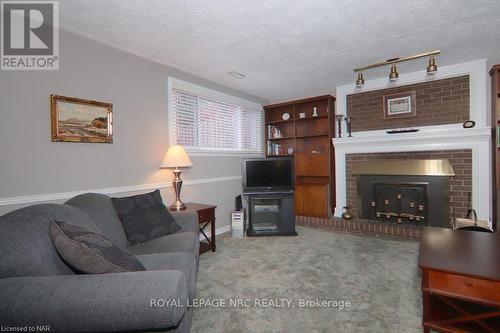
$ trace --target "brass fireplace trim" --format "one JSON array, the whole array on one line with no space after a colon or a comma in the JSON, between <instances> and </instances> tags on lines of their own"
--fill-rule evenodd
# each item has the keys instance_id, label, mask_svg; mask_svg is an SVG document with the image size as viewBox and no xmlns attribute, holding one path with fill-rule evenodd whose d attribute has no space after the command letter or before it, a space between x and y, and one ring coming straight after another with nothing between
<instances>
[{"instance_id":1,"label":"brass fireplace trim","mask_svg":"<svg viewBox=\"0 0 500 333\"><path fill-rule=\"evenodd\" d=\"M419 176L454 176L455 174L449 160L443 159L435 160L389 160L367 161L356 161L352 167L352 175L386 175Z\"/></svg>"}]
</instances>

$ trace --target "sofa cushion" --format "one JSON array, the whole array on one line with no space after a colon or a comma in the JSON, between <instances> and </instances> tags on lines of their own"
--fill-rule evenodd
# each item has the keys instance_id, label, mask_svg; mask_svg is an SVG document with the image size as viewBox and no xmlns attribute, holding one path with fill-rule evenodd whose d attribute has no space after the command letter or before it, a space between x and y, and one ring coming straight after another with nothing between
<instances>
[{"instance_id":1,"label":"sofa cushion","mask_svg":"<svg viewBox=\"0 0 500 333\"><path fill-rule=\"evenodd\" d=\"M138 244L126 249L130 252L135 255L160 253L181 252L191 253L197 258L199 255L199 241L197 235L192 232L179 232L174 234L168 235L155 239Z\"/></svg>"},{"instance_id":2,"label":"sofa cushion","mask_svg":"<svg viewBox=\"0 0 500 333\"><path fill-rule=\"evenodd\" d=\"M181 227L175 223L176 222L163 203L159 190L150 193L120 198L112 198L113 203L119 216L128 239L133 245L179 231Z\"/></svg>"},{"instance_id":3,"label":"sofa cushion","mask_svg":"<svg viewBox=\"0 0 500 333\"><path fill-rule=\"evenodd\" d=\"M128 241L121 222L110 197L104 194L90 193L80 195L76 196L65 203L65 205L70 205L79 208L92 218L99 230L99 233L106 237L118 246L124 248L130 245Z\"/></svg>"},{"instance_id":4,"label":"sofa cushion","mask_svg":"<svg viewBox=\"0 0 500 333\"><path fill-rule=\"evenodd\" d=\"M184 274L188 288L188 296L191 301L195 297L196 287L197 261L194 255L187 253L180 252L176 253L165 253L141 255L137 256L137 258L144 266L148 270L176 270L180 271Z\"/></svg>"},{"instance_id":5,"label":"sofa cushion","mask_svg":"<svg viewBox=\"0 0 500 333\"><path fill-rule=\"evenodd\" d=\"M52 240L58 252L61 256L71 267L80 272L90 274L95 274L114 273L132 271L145 271L144 266L133 256L125 250L120 248L100 234L92 232L87 229L59 221L52 221L50 225L50 231Z\"/></svg>"},{"instance_id":6,"label":"sofa cushion","mask_svg":"<svg viewBox=\"0 0 500 333\"><path fill-rule=\"evenodd\" d=\"M62 220L74 225L82 226L92 231L98 231L92 219L82 211L75 207L57 204L40 204L18 209L0 217L0 278L22 276L35 276L66 275L75 273L62 259L57 252L51 240L49 229L49 225L52 220Z\"/></svg>"}]
</instances>

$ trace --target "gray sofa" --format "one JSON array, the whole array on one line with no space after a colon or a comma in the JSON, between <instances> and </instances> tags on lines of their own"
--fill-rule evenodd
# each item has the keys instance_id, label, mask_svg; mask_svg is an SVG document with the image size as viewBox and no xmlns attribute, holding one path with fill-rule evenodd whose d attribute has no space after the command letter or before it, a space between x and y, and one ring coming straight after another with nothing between
<instances>
[{"instance_id":1,"label":"gray sofa","mask_svg":"<svg viewBox=\"0 0 500 333\"><path fill-rule=\"evenodd\" d=\"M189 332L193 310L184 303L194 297L199 254L198 227L196 212L176 212L172 215L182 228L179 232L131 246L127 239L118 216L109 196L89 193L77 196L62 204L43 204L31 206L17 210L0 217L0 325L17 327L50 325L50 332L135 332L152 331ZM77 274L61 259L52 243L49 232L49 222L53 219L84 227L107 237L117 245L125 248L139 259L148 271L105 274L99 275ZM151 306L151 299L178 299L184 306L168 306L156 301L156 306Z\"/></svg>"}]
</instances>

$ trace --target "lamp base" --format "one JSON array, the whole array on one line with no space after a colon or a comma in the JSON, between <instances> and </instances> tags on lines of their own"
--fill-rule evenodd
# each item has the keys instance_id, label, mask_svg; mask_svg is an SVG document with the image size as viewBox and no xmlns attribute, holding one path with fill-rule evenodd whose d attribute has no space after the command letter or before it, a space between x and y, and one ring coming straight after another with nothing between
<instances>
[{"instance_id":1,"label":"lamp base","mask_svg":"<svg viewBox=\"0 0 500 333\"><path fill-rule=\"evenodd\" d=\"M169 210L174 211L181 211L186 209L186 205L181 201L180 200L176 200L169 208Z\"/></svg>"},{"instance_id":2,"label":"lamp base","mask_svg":"<svg viewBox=\"0 0 500 333\"><path fill-rule=\"evenodd\" d=\"M172 182L173 184L175 195L175 200L173 204L169 207L169 210L174 211L179 211L184 210L186 209L186 205L182 202L180 198L180 194L182 186L182 182L183 182L180 176L181 174L181 170L177 169L176 168L173 172L174 174L174 178Z\"/></svg>"}]
</instances>

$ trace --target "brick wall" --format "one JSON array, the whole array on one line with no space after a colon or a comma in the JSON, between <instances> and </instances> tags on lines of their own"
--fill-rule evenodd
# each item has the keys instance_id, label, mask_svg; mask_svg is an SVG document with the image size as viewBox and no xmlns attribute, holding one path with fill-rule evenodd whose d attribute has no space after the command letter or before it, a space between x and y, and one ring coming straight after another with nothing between
<instances>
[{"instance_id":1,"label":"brick wall","mask_svg":"<svg viewBox=\"0 0 500 333\"><path fill-rule=\"evenodd\" d=\"M464 217L469 207L468 200L468 193L472 191L472 150L468 149L462 150L428 151L416 152L378 153L350 154L346 155L347 186L347 205L351 207L355 215L358 216L357 181L357 177L351 174L352 166L357 161L392 160L405 160L428 159L448 159L453 167L455 174L454 178L449 180L450 208L450 220L452 216L452 210L454 206L456 217ZM453 201L453 207L451 206Z\"/></svg>"},{"instance_id":2,"label":"brick wall","mask_svg":"<svg viewBox=\"0 0 500 333\"><path fill-rule=\"evenodd\" d=\"M401 240L412 240L416 241L420 240L422 231L421 226L416 226L409 224L397 224L392 222L380 221L372 221L363 219L355 218L351 220L344 220L338 217L322 218L302 216L297 215L296 218L296 224L298 225L310 227L333 232L344 232L374 237L389 238Z\"/></svg>"},{"instance_id":3,"label":"brick wall","mask_svg":"<svg viewBox=\"0 0 500 333\"><path fill-rule=\"evenodd\" d=\"M442 124L461 123L469 119L470 96L469 95L469 75L450 78L397 87L349 95L347 97L347 107L349 115L353 117L352 124L352 132L359 131L400 128ZM383 96L410 91L416 91L416 116L412 117L391 119L384 119L383 100Z\"/></svg>"}]
</instances>

